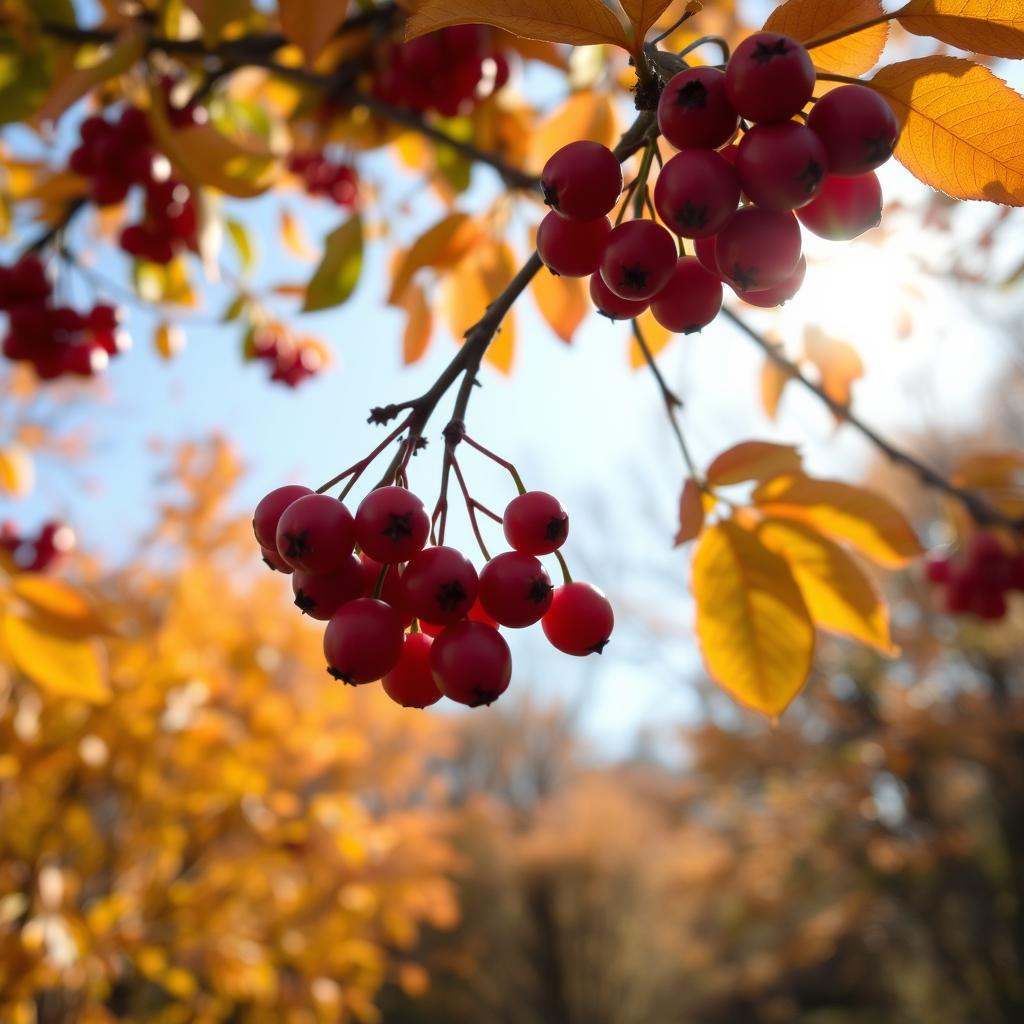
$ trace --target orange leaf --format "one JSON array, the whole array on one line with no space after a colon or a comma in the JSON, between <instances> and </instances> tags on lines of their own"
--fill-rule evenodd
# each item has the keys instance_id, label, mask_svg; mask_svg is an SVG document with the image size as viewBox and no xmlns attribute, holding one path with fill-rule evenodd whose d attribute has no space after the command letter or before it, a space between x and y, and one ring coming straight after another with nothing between
<instances>
[{"instance_id":1,"label":"orange leaf","mask_svg":"<svg viewBox=\"0 0 1024 1024\"><path fill-rule=\"evenodd\" d=\"M411 285L402 296L401 306L407 313L407 321L403 336L403 364L409 365L418 361L424 355L429 344L433 329L433 314L423 289L417 285Z\"/></svg>"},{"instance_id":2,"label":"orange leaf","mask_svg":"<svg viewBox=\"0 0 1024 1024\"><path fill-rule=\"evenodd\" d=\"M765 442L750 441L739 444L720 454L712 463L707 471L708 482L717 487L754 480L758 481L788 473L799 473L802 466L801 457L794 446Z\"/></svg>"},{"instance_id":3,"label":"orange leaf","mask_svg":"<svg viewBox=\"0 0 1024 1024\"><path fill-rule=\"evenodd\" d=\"M765 24L765 29L789 35L805 44L870 20L884 14L880 0L788 0L772 13ZM823 46L814 48L811 52L815 65L821 70L846 75L859 75L871 69L878 62L887 41L889 28L888 23L884 22Z\"/></svg>"},{"instance_id":4,"label":"orange leaf","mask_svg":"<svg viewBox=\"0 0 1024 1024\"><path fill-rule=\"evenodd\" d=\"M864 375L863 363L857 351L847 342L830 338L817 326L811 325L806 328L804 341L806 357L818 367L822 387L829 397L844 406L849 406L853 383Z\"/></svg>"},{"instance_id":5,"label":"orange leaf","mask_svg":"<svg viewBox=\"0 0 1024 1024\"><path fill-rule=\"evenodd\" d=\"M36 614L41 622L62 636L79 637L110 632L110 628L94 609L90 601L78 590L64 581L47 576L27 572L16 575L11 584L11 591Z\"/></svg>"},{"instance_id":6,"label":"orange leaf","mask_svg":"<svg viewBox=\"0 0 1024 1024\"><path fill-rule=\"evenodd\" d=\"M767 481L755 490L753 498L758 510L765 516L793 519L810 525L832 540L849 545L869 559L884 566L898 569L923 552L919 540L902 513L885 498L874 492L838 481L813 479L802 475L790 475Z\"/></svg>"},{"instance_id":7,"label":"orange leaf","mask_svg":"<svg viewBox=\"0 0 1024 1024\"><path fill-rule=\"evenodd\" d=\"M454 266L480 242L482 230L478 222L466 213L455 213L445 217L422 234L404 254L393 274L391 290L387 302L397 306L403 293L417 271L425 267L446 268Z\"/></svg>"},{"instance_id":8,"label":"orange leaf","mask_svg":"<svg viewBox=\"0 0 1024 1024\"><path fill-rule=\"evenodd\" d=\"M301 50L307 66L311 67L346 17L349 0L277 0L282 33L287 39Z\"/></svg>"},{"instance_id":9,"label":"orange leaf","mask_svg":"<svg viewBox=\"0 0 1024 1024\"><path fill-rule=\"evenodd\" d=\"M673 0L621 0L622 6L631 24L635 34L635 42L639 44L643 42L647 33L661 15L671 4Z\"/></svg>"},{"instance_id":10,"label":"orange leaf","mask_svg":"<svg viewBox=\"0 0 1024 1024\"><path fill-rule=\"evenodd\" d=\"M779 404L784 389L789 380L793 379L793 373L781 367L772 359L766 358L761 370L760 380L762 405L769 418L775 420Z\"/></svg>"},{"instance_id":11,"label":"orange leaf","mask_svg":"<svg viewBox=\"0 0 1024 1024\"><path fill-rule=\"evenodd\" d=\"M908 31L916 35L930 36L963 50L1006 58L1024 58L1024 7L1019 0L911 0L899 12L899 23Z\"/></svg>"},{"instance_id":12,"label":"orange leaf","mask_svg":"<svg viewBox=\"0 0 1024 1024\"><path fill-rule=\"evenodd\" d=\"M693 563L693 589L697 607L696 630L707 669L712 678L742 704L769 715L780 715L799 692L809 675L815 642L814 626L788 563L769 549L754 534L730 520L716 524L703 533L695 551Z\"/></svg>"},{"instance_id":13,"label":"orange leaf","mask_svg":"<svg viewBox=\"0 0 1024 1024\"><path fill-rule=\"evenodd\" d=\"M652 355L656 356L672 341L675 336L672 332L663 327L653 316L650 309L646 309L637 319L642 335ZM646 360L642 351L635 338L631 336L629 358L631 369L638 369L646 366Z\"/></svg>"},{"instance_id":14,"label":"orange leaf","mask_svg":"<svg viewBox=\"0 0 1024 1024\"><path fill-rule=\"evenodd\" d=\"M610 148L614 146L619 136L619 120L613 99L609 94L588 89L582 89L570 95L566 101L557 105L555 111L536 128L533 138L533 166L539 169L553 153L563 146L567 140L586 140L598 142Z\"/></svg>"},{"instance_id":15,"label":"orange leaf","mask_svg":"<svg viewBox=\"0 0 1024 1024\"><path fill-rule=\"evenodd\" d=\"M525 37L575 45L610 43L629 48L625 25L602 0L518 0L513 4L500 0L410 0L410 14L407 24L407 38L411 38L449 26L468 23L485 23Z\"/></svg>"},{"instance_id":16,"label":"orange leaf","mask_svg":"<svg viewBox=\"0 0 1024 1024\"><path fill-rule=\"evenodd\" d=\"M576 330L591 310L588 288L584 279L563 277L543 270L532 278L530 287L539 310L556 335L564 342L570 343Z\"/></svg>"},{"instance_id":17,"label":"orange leaf","mask_svg":"<svg viewBox=\"0 0 1024 1024\"><path fill-rule=\"evenodd\" d=\"M290 252L298 259L306 261L312 260L317 256L317 252L311 245L306 237L301 223L288 209L282 209L280 219L280 232L282 241L286 248Z\"/></svg>"},{"instance_id":18,"label":"orange leaf","mask_svg":"<svg viewBox=\"0 0 1024 1024\"><path fill-rule=\"evenodd\" d=\"M15 498L24 497L31 491L34 483L34 464L31 456L25 448L18 444L10 444L0 450L0 493Z\"/></svg>"},{"instance_id":19,"label":"orange leaf","mask_svg":"<svg viewBox=\"0 0 1024 1024\"><path fill-rule=\"evenodd\" d=\"M704 500L700 487L694 479L690 478L685 483L680 500L679 515L680 525L674 540L674 546L678 547L696 538L703 528L705 517Z\"/></svg>"},{"instance_id":20,"label":"orange leaf","mask_svg":"<svg viewBox=\"0 0 1024 1024\"><path fill-rule=\"evenodd\" d=\"M894 155L921 181L958 199L986 200L1013 206L1024 206L1024 99L986 68L962 58L934 56L897 63L881 69L868 83L890 103L903 127Z\"/></svg>"},{"instance_id":21,"label":"orange leaf","mask_svg":"<svg viewBox=\"0 0 1024 1024\"><path fill-rule=\"evenodd\" d=\"M158 325L154 335L154 347L162 359L170 360L182 352L186 345L186 337L180 325L163 321Z\"/></svg>"}]
</instances>

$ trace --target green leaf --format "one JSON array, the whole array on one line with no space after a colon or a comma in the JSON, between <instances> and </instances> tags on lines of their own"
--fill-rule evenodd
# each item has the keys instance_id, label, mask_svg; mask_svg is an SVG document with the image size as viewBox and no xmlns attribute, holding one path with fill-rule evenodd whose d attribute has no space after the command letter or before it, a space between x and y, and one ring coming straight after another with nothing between
<instances>
[{"instance_id":1,"label":"green leaf","mask_svg":"<svg viewBox=\"0 0 1024 1024\"><path fill-rule=\"evenodd\" d=\"M50 88L52 65L52 48L40 42L32 51L22 49L11 33L0 30L0 123L11 123L29 119L42 104Z\"/></svg>"},{"instance_id":2,"label":"green leaf","mask_svg":"<svg viewBox=\"0 0 1024 1024\"><path fill-rule=\"evenodd\" d=\"M326 309L342 304L349 298L358 283L363 263L363 231L361 219L355 215L326 237L324 255L307 288L303 311L308 312Z\"/></svg>"}]
</instances>

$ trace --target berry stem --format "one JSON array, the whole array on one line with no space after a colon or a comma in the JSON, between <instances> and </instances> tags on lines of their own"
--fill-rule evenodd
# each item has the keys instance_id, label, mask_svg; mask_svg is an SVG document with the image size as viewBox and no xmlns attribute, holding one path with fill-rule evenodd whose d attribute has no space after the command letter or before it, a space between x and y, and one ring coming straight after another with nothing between
<instances>
[{"instance_id":1,"label":"berry stem","mask_svg":"<svg viewBox=\"0 0 1024 1024\"><path fill-rule=\"evenodd\" d=\"M375 600L380 600L383 591L383 587L391 565L385 564L382 566L375 584L372 596Z\"/></svg>"},{"instance_id":2,"label":"berry stem","mask_svg":"<svg viewBox=\"0 0 1024 1024\"><path fill-rule=\"evenodd\" d=\"M902 8L890 13L885 13L867 21L846 27L836 32L804 44L806 50L811 50L848 37L879 24L885 23L898 17L902 12ZM827 77L819 72L818 77Z\"/></svg>"},{"instance_id":3,"label":"berry stem","mask_svg":"<svg viewBox=\"0 0 1024 1024\"><path fill-rule=\"evenodd\" d=\"M862 85L870 84L865 81L854 77L817 70L817 79L832 81L849 84Z\"/></svg>"},{"instance_id":4,"label":"berry stem","mask_svg":"<svg viewBox=\"0 0 1024 1024\"><path fill-rule=\"evenodd\" d=\"M364 458L316 489L316 493L324 493L348 477L353 477L346 486L340 497L342 501L365 470L383 451L392 442L411 424L412 419L411 415L397 427Z\"/></svg>"},{"instance_id":5,"label":"berry stem","mask_svg":"<svg viewBox=\"0 0 1024 1024\"><path fill-rule=\"evenodd\" d=\"M514 464L481 445L467 434L463 434L462 440L494 462L508 471L512 477L519 494L526 493L526 487L519 473ZM497 521L501 521L499 516Z\"/></svg>"},{"instance_id":6,"label":"berry stem","mask_svg":"<svg viewBox=\"0 0 1024 1024\"><path fill-rule=\"evenodd\" d=\"M567 563L560 550L557 550L553 552L559 564L563 579L564 584L567 585L573 582Z\"/></svg>"},{"instance_id":7,"label":"berry stem","mask_svg":"<svg viewBox=\"0 0 1024 1024\"><path fill-rule=\"evenodd\" d=\"M479 547L486 561L490 561L491 557L484 541L476 513L477 508L484 508L472 498L457 459L452 448L449 463L454 471L464 498L470 523ZM496 517L499 522L501 517Z\"/></svg>"},{"instance_id":8,"label":"berry stem","mask_svg":"<svg viewBox=\"0 0 1024 1024\"><path fill-rule=\"evenodd\" d=\"M647 184L654 157L654 153L657 148L657 139L652 139L646 145L635 184L635 189L632 197L634 209L634 217L638 219L643 217L645 202L649 201Z\"/></svg>"},{"instance_id":9,"label":"berry stem","mask_svg":"<svg viewBox=\"0 0 1024 1024\"><path fill-rule=\"evenodd\" d=\"M700 7L695 5L687 4L687 5L680 17L670 26L648 43L648 45L655 45L663 40L676 31L691 18L700 11Z\"/></svg>"},{"instance_id":10,"label":"berry stem","mask_svg":"<svg viewBox=\"0 0 1024 1024\"><path fill-rule=\"evenodd\" d=\"M727 64L730 57L730 48L727 40L719 36L710 35L702 37L687 45L685 48L678 52L678 57L683 58L703 45L712 44L718 47L722 55L722 63Z\"/></svg>"}]
</instances>

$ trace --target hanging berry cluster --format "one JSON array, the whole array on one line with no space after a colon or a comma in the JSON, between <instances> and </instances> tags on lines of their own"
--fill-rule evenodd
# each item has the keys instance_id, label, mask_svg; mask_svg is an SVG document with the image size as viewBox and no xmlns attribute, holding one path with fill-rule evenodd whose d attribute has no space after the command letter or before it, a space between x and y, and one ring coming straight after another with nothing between
<instances>
[{"instance_id":1,"label":"hanging berry cluster","mask_svg":"<svg viewBox=\"0 0 1024 1024\"><path fill-rule=\"evenodd\" d=\"M8 315L8 327L0 349L9 360L31 363L40 379L51 380L67 375L90 377L99 374L107 367L110 357L118 355L130 347L130 338L119 326L119 315L114 306L100 303L83 313L68 306L55 304L52 286L42 261L36 255L27 255L11 266L0 268L0 310Z\"/></svg>"},{"instance_id":2,"label":"hanging berry cluster","mask_svg":"<svg viewBox=\"0 0 1024 1024\"><path fill-rule=\"evenodd\" d=\"M355 168L350 165L333 161L322 152L295 153L288 161L289 170L301 178L307 193L312 196L328 198L341 207L350 209L355 206L358 193L358 176Z\"/></svg>"},{"instance_id":3,"label":"hanging berry cluster","mask_svg":"<svg viewBox=\"0 0 1024 1024\"><path fill-rule=\"evenodd\" d=\"M994 533L980 532L973 536L969 545L957 556L938 555L931 558L926 565L926 576L931 583L944 588L944 602L946 610L952 614L971 614L989 621L1001 620L1008 611L1008 595L1013 591L1024 592L1024 550L1010 550Z\"/></svg>"},{"instance_id":4,"label":"hanging berry cluster","mask_svg":"<svg viewBox=\"0 0 1024 1024\"><path fill-rule=\"evenodd\" d=\"M840 86L817 101L805 121L796 120L812 97L817 75L806 48L788 37L763 31L744 40L723 70L710 67L689 68L677 74L666 84L658 103L658 125L664 138L679 151L660 170L652 197L658 220L635 219L612 225L607 217L620 199L623 183L618 162L609 149L592 142L572 142L551 156L541 175L545 200L552 209L538 227L538 252L551 271L568 277L590 276L590 295L596 308L611 319L634 318L649 307L655 319L669 331L691 334L712 322L721 310L724 283L749 304L774 307L796 296L806 273L800 226L832 240L850 240L880 222L882 197L875 169L891 156L899 129L890 107L874 91L859 85ZM626 198L636 197L638 213L648 206L647 177L655 151L652 143ZM684 239L694 242L694 255L686 255Z\"/></svg>"},{"instance_id":5,"label":"hanging berry cluster","mask_svg":"<svg viewBox=\"0 0 1024 1024\"><path fill-rule=\"evenodd\" d=\"M247 335L245 343L245 359L265 363L270 371L269 380L293 388L318 375L327 363L322 345L312 339L297 338L281 323L269 322L253 327Z\"/></svg>"},{"instance_id":6,"label":"hanging berry cluster","mask_svg":"<svg viewBox=\"0 0 1024 1024\"><path fill-rule=\"evenodd\" d=\"M469 706L489 705L507 689L512 676L512 657L500 627L523 628L540 622L547 639L556 649L577 657L601 652L611 636L614 618L610 602L596 586L569 580L559 551L568 534L568 515L558 499L542 491L522 491L497 518L511 550L489 557L480 573L461 551L443 543L443 499L432 518L421 500L405 486L389 485L371 490L352 515L341 500L293 484L267 493L255 509L253 528L265 562L273 569L291 574L296 605L306 614L327 623L323 646L330 675L350 685L381 681L390 698L407 707L426 707L444 697ZM566 583L556 588L539 556L555 554L562 566ZM466 496L471 515L483 506ZM357 477L367 462L348 471ZM433 544L438 517L442 525Z\"/></svg>"},{"instance_id":7,"label":"hanging berry cluster","mask_svg":"<svg viewBox=\"0 0 1024 1024\"><path fill-rule=\"evenodd\" d=\"M45 572L53 567L62 556L71 552L77 543L73 529L60 521L53 520L45 522L35 536L22 535L12 521L0 522L0 563L11 572Z\"/></svg>"}]
</instances>

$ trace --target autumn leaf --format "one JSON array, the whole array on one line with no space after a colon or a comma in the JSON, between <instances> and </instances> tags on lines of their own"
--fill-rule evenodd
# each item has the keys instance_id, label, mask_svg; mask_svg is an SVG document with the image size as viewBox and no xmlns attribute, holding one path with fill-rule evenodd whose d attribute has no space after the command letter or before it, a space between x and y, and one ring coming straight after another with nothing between
<instances>
[{"instance_id":1,"label":"autumn leaf","mask_svg":"<svg viewBox=\"0 0 1024 1024\"><path fill-rule=\"evenodd\" d=\"M394 305L400 304L401 296L418 270L427 267L442 269L455 266L482 238L482 229L478 221L468 214L459 212L446 216L422 234L403 256L393 274L388 303Z\"/></svg>"},{"instance_id":2,"label":"autumn leaf","mask_svg":"<svg viewBox=\"0 0 1024 1024\"><path fill-rule=\"evenodd\" d=\"M301 49L307 66L311 67L347 16L348 0L277 0L282 32L286 39Z\"/></svg>"},{"instance_id":3,"label":"autumn leaf","mask_svg":"<svg viewBox=\"0 0 1024 1024\"><path fill-rule=\"evenodd\" d=\"M643 337L652 356L657 356L674 339L675 335L656 320L648 307L636 320ZM630 368L636 370L646 366L646 359L635 337L631 335L629 357Z\"/></svg>"},{"instance_id":4,"label":"autumn leaf","mask_svg":"<svg viewBox=\"0 0 1024 1024\"><path fill-rule=\"evenodd\" d=\"M591 311L592 307L587 286L583 279L566 277L542 271L532 278L530 288L538 308L545 320L557 336L566 343L571 343L576 330Z\"/></svg>"},{"instance_id":5,"label":"autumn leaf","mask_svg":"<svg viewBox=\"0 0 1024 1024\"><path fill-rule=\"evenodd\" d=\"M82 637L111 632L109 626L97 612L92 603L82 592L65 581L41 574L26 572L17 575L11 582L11 593L26 605L34 614L37 620L52 630L66 637Z\"/></svg>"},{"instance_id":6,"label":"autumn leaf","mask_svg":"<svg viewBox=\"0 0 1024 1024\"><path fill-rule=\"evenodd\" d=\"M324 255L308 286L303 307L304 312L318 311L340 305L350 297L358 282L361 273L363 260L363 229L360 217L355 215L331 232L325 241Z\"/></svg>"},{"instance_id":7,"label":"autumn leaf","mask_svg":"<svg viewBox=\"0 0 1024 1024\"><path fill-rule=\"evenodd\" d=\"M753 499L758 510L765 516L797 520L812 526L830 539L850 546L877 564L891 568L900 568L922 553L920 542L902 513L885 498L875 492L839 481L813 479L802 475L789 475L766 481L755 490Z\"/></svg>"},{"instance_id":8,"label":"autumn leaf","mask_svg":"<svg viewBox=\"0 0 1024 1024\"><path fill-rule=\"evenodd\" d=\"M758 481L789 473L799 473L802 466L801 456L794 446L765 442L750 441L739 444L720 454L710 465L706 474L708 482L714 486L724 486L749 481Z\"/></svg>"},{"instance_id":9,"label":"autumn leaf","mask_svg":"<svg viewBox=\"0 0 1024 1024\"><path fill-rule=\"evenodd\" d=\"M858 352L847 342L829 337L817 325L810 325L805 330L804 343L805 355L818 369L823 390L834 401L845 407L850 405L853 383L864 376L864 365Z\"/></svg>"},{"instance_id":10,"label":"autumn leaf","mask_svg":"<svg viewBox=\"0 0 1024 1024\"><path fill-rule=\"evenodd\" d=\"M649 30L661 15L671 4L673 0L621 0L622 7L633 28L635 43L642 44Z\"/></svg>"},{"instance_id":11,"label":"autumn leaf","mask_svg":"<svg viewBox=\"0 0 1024 1024\"><path fill-rule=\"evenodd\" d=\"M674 539L674 546L678 547L696 538L703 528L705 517L704 499L700 487L694 479L690 478L686 481L680 498L679 515L679 528Z\"/></svg>"},{"instance_id":12,"label":"autumn leaf","mask_svg":"<svg viewBox=\"0 0 1024 1024\"><path fill-rule=\"evenodd\" d=\"M884 13L881 0L788 0L770 14L764 29L788 35L804 43L809 43L878 17ZM860 75L874 67L883 52L888 37L889 27L887 21L811 50L811 54L815 64L819 69L837 74Z\"/></svg>"},{"instance_id":13,"label":"autumn leaf","mask_svg":"<svg viewBox=\"0 0 1024 1024\"><path fill-rule=\"evenodd\" d=\"M765 546L756 535L729 520L716 524L702 534L693 559L693 589L697 607L696 629L706 667L712 679L744 705L772 716L781 714L803 687L810 670L815 643L814 626L788 562Z\"/></svg>"},{"instance_id":14,"label":"autumn leaf","mask_svg":"<svg viewBox=\"0 0 1024 1024\"><path fill-rule=\"evenodd\" d=\"M0 494L15 498L25 497L32 489L35 477L33 460L28 451L21 445L12 443L0 449Z\"/></svg>"},{"instance_id":15,"label":"autumn leaf","mask_svg":"<svg viewBox=\"0 0 1024 1024\"><path fill-rule=\"evenodd\" d=\"M960 49L993 56L1018 59L1024 56L1024 5L1018 0L911 0L899 11L898 22L908 31L916 35L930 36Z\"/></svg>"},{"instance_id":16,"label":"autumn leaf","mask_svg":"<svg viewBox=\"0 0 1024 1024\"><path fill-rule=\"evenodd\" d=\"M786 385L795 376L792 372L782 367L774 360L770 358L766 358L762 366L760 377L760 389L762 405L769 418L773 420L776 418L781 397Z\"/></svg>"},{"instance_id":17,"label":"autumn leaf","mask_svg":"<svg viewBox=\"0 0 1024 1024\"><path fill-rule=\"evenodd\" d=\"M562 147L567 139L595 141L612 149L620 133L619 120L612 97L606 93L590 89L581 89L571 94L554 112L539 125L533 136L532 165L539 169L553 153Z\"/></svg>"},{"instance_id":18,"label":"autumn leaf","mask_svg":"<svg viewBox=\"0 0 1024 1024\"><path fill-rule=\"evenodd\" d=\"M300 260L306 261L314 259L317 254L306 238L301 222L288 209L282 209L279 224L281 239L287 250Z\"/></svg>"},{"instance_id":19,"label":"autumn leaf","mask_svg":"<svg viewBox=\"0 0 1024 1024\"><path fill-rule=\"evenodd\" d=\"M1020 207L1024 202L1024 99L986 68L963 59L946 56L933 56L897 63L881 69L868 83L891 104L903 127L894 155L921 181L956 198L990 201Z\"/></svg>"},{"instance_id":20,"label":"autumn leaf","mask_svg":"<svg viewBox=\"0 0 1024 1024\"><path fill-rule=\"evenodd\" d=\"M890 638L888 609L863 571L843 548L824 537L813 528L801 522L769 519L762 522L757 533L765 545L787 560L815 625L823 630L857 640L889 656L898 653Z\"/></svg>"},{"instance_id":21,"label":"autumn leaf","mask_svg":"<svg viewBox=\"0 0 1024 1024\"><path fill-rule=\"evenodd\" d=\"M406 26L406 37L411 38L449 26L470 23L488 24L520 36L574 45L609 43L627 48L629 44L624 23L603 0L518 0L513 4L500 0L412 0L409 4L410 14Z\"/></svg>"},{"instance_id":22,"label":"autumn leaf","mask_svg":"<svg viewBox=\"0 0 1024 1024\"><path fill-rule=\"evenodd\" d=\"M181 325L162 321L158 325L154 333L154 347L161 358L168 361L174 358L183 351L186 345L186 337Z\"/></svg>"},{"instance_id":23,"label":"autumn leaf","mask_svg":"<svg viewBox=\"0 0 1024 1024\"><path fill-rule=\"evenodd\" d=\"M408 287L402 297L401 305L407 315L406 327L403 333L402 356L404 365L409 365L418 361L426 352L433 330L433 312L422 287L414 284Z\"/></svg>"}]
</instances>

